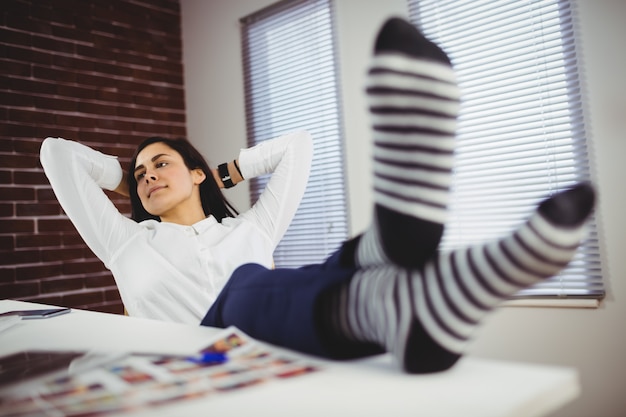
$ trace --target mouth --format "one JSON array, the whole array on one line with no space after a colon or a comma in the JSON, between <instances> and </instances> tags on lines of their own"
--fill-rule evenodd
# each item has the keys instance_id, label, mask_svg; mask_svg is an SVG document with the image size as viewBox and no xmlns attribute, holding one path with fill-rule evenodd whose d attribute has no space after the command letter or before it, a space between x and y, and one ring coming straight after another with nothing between
<instances>
[{"instance_id":1,"label":"mouth","mask_svg":"<svg viewBox=\"0 0 626 417\"><path fill-rule=\"evenodd\" d=\"M154 187L149 190L148 193L147 197L150 198L152 195L154 193L167 187L165 186L156 186L158 187Z\"/></svg>"}]
</instances>

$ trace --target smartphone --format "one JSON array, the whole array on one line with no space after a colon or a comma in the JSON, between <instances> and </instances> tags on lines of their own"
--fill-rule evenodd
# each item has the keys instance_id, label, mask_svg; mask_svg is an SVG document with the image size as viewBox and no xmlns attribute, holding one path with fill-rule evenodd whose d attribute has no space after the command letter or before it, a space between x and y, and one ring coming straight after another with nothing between
<instances>
[{"instance_id":1,"label":"smartphone","mask_svg":"<svg viewBox=\"0 0 626 417\"><path fill-rule=\"evenodd\" d=\"M49 318L71 312L71 308L50 308L48 309L22 310L12 311L0 314L0 317L7 316L12 316L16 315L19 316L23 319L40 319Z\"/></svg>"}]
</instances>

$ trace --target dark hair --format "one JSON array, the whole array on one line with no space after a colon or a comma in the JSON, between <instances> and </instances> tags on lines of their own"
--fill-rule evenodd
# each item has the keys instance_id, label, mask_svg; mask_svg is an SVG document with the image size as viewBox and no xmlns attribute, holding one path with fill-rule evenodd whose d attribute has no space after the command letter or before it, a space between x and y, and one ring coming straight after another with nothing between
<instances>
[{"instance_id":1,"label":"dark hair","mask_svg":"<svg viewBox=\"0 0 626 417\"><path fill-rule=\"evenodd\" d=\"M131 204L131 215L132 219L138 222L150 219L160 221L160 218L147 212L143 206L137 192L137 182L134 175L134 171L138 154L145 148L150 145L156 143L162 143L169 147L180 155L189 170L200 168L205 173L206 178L199 186L202 207L206 216L213 215L220 223L224 217L233 217L238 214L237 210L227 201L216 182L206 161L197 149L188 141L184 139L169 139L161 137L150 137L142 142L137 148L130 163L127 178Z\"/></svg>"}]
</instances>

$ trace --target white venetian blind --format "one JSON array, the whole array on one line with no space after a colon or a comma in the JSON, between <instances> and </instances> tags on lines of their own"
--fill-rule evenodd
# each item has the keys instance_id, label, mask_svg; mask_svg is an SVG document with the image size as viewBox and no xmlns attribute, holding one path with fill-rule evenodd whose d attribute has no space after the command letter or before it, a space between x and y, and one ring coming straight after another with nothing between
<instances>
[{"instance_id":1,"label":"white venetian blind","mask_svg":"<svg viewBox=\"0 0 626 417\"><path fill-rule=\"evenodd\" d=\"M473 0L438 1L434 0L409 0L410 19L432 40L439 44L451 58L457 73L463 96L459 127L451 215L444 238L444 246L453 247L491 239L508 233L525 219L540 200L579 181L590 181L589 160L578 69L580 60L575 34L576 17L569 1L549 0L532 1L502 0L479 1ZM544 283L519 293L516 297L580 297L601 298L604 294L595 221L591 221L589 237L581 247L568 269Z\"/></svg>"},{"instance_id":2,"label":"white venetian blind","mask_svg":"<svg viewBox=\"0 0 626 417\"><path fill-rule=\"evenodd\" d=\"M347 215L343 175L344 171L341 125L341 115L337 84L332 4L329 0L296 0L281 2L241 19L246 103L248 144L252 145L294 130L306 129L313 136L314 156L309 183L299 209L289 229L274 253L276 266L289 267L321 262L347 238ZM252 202L257 199L268 178L261 178L252 182L251 191Z\"/></svg>"}]
</instances>

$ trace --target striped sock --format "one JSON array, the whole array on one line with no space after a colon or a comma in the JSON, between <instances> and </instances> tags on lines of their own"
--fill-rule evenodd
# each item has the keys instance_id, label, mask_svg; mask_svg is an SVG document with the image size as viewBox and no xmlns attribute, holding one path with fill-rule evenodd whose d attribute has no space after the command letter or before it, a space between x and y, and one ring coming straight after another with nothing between
<instances>
[{"instance_id":1,"label":"striped sock","mask_svg":"<svg viewBox=\"0 0 626 417\"><path fill-rule=\"evenodd\" d=\"M357 265L377 264L384 258L402 266L419 268L436 250L444 229L453 160L454 140L459 102L459 92L451 65L445 53L427 39L412 25L400 19L390 19L383 27L378 36L368 78L367 92L372 122L374 145L374 179L375 222L362 241L381 240L379 244L371 244L357 252Z\"/></svg>"},{"instance_id":2,"label":"striped sock","mask_svg":"<svg viewBox=\"0 0 626 417\"><path fill-rule=\"evenodd\" d=\"M345 339L369 344L375 343L392 353L406 371L412 373L422 373L442 371L452 366L463 353L467 342L483 317L501 302L518 291L555 274L568 264L584 234L584 222L592 210L595 198L593 188L587 184L580 184L572 189L558 194L542 203L534 215L513 234L501 240L436 255L420 269L410 270L391 265L373 267L359 270L350 282L334 294L338 313L333 324L336 334Z\"/></svg>"}]
</instances>

